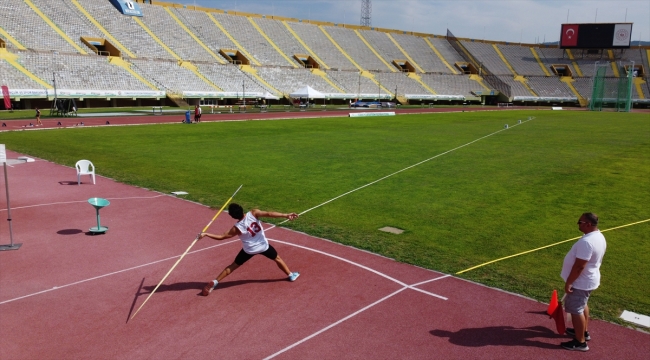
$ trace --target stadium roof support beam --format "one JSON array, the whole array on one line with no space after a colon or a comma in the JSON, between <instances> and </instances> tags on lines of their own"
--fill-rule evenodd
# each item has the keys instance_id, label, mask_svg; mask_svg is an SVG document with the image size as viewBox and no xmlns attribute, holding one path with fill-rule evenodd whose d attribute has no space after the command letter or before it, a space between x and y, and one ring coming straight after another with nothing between
<instances>
[{"instance_id":1,"label":"stadium roof support beam","mask_svg":"<svg viewBox=\"0 0 650 360\"><path fill-rule=\"evenodd\" d=\"M107 31L84 7L79 4L78 0L68 0L74 5L78 8L78 10L84 14L89 21L106 36L106 38L110 40L111 43L117 46L125 53L132 58L136 58L136 56L131 52Z\"/></svg>"},{"instance_id":2,"label":"stadium roof support beam","mask_svg":"<svg viewBox=\"0 0 650 360\"><path fill-rule=\"evenodd\" d=\"M425 72L409 55L401 46L391 35L390 33L385 33L386 35L402 53L408 60L420 73L424 73Z\"/></svg>"}]
</instances>

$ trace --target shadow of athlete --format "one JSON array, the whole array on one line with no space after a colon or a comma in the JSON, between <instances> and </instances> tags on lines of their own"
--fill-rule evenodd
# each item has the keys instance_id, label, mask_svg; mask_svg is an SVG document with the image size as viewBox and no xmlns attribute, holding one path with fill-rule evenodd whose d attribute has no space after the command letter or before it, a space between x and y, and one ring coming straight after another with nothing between
<instances>
[{"instance_id":1,"label":"shadow of athlete","mask_svg":"<svg viewBox=\"0 0 650 360\"><path fill-rule=\"evenodd\" d=\"M542 337L554 339L558 337L553 331L545 327L538 326L523 328L516 328L509 326L494 326L496 327L473 328L460 329L457 333L444 330L433 330L429 332L436 337L448 337L450 343L457 345L469 347L498 346L528 346L551 349L557 349L557 345L534 340L531 339Z\"/></svg>"},{"instance_id":2,"label":"shadow of athlete","mask_svg":"<svg viewBox=\"0 0 650 360\"><path fill-rule=\"evenodd\" d=\"M259 217L285 218L292 220L298 218L298 214L294 213L284 213L263 211L258 209L254 209L244 214L243 208L235 203L231 203L228 208L229 215L238 221L229 231L221 235L217 235L206 233L201 233L199 239L206 236L216 240L223 240L237 236L239 236L242 243L242 248L236 257L233 263L229 265L218 275L216 279L205 285L202 292L202 296L208 296L216 287L219 282L238 268L255 255L261 254L270 259L275 261L278 266L287 276L289 281L294 281L299 277L299 272L291 272L286 264L278 255L276 250L269 244L260 221Z\"/></svg>"}]
</instances>

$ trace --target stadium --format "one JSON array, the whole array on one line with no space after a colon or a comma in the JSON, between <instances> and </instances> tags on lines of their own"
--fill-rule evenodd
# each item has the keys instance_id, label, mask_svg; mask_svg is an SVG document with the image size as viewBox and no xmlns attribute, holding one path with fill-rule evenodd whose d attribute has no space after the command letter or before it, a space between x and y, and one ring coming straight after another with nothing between
<instances>
[{"instance_id":1,"label":"stadium","mask_svg":"<svg viewBox=\"0 0 650 360\"><path fill-rule=\"evenodd\" d=\"M591 97L596 62L606 65L604 77L614 80L634 71L631 97L634 107L646 107L650 100L650 85L647 80L649 60L647 47L630 47L629 35L625 45L605 48L560 48L556 46L458 38L451 33L437 35L345 24L339 24L196 7L155 1L143 2L116 2L128 10L125 4L133 4L135 16L125 16L109 1L30 1L4 2L1 37L3 81L14 109L49 108L53 98L75 99L78 108L161 105L184 106L199 103L229 105L247 100L251 102L290 103L297 90L309 86L330 102L344 103L352 99L393 99L402 105L460 103L586 107ZM583 25L582 34L587 39L587 28Z\"/></svg>"},{"instance_id":2,"label":"stadium","mask_svg":"<svg viewBox=\"0 0 650 360\"><path fill-rule=\"evenodd\" d=\"M299 359L360 358L449 359L554 358L572 355L559 344L570 339L571 315L563 312L562 260L582 234L583 213L594 211L600 218L599 228L608 241L600 285L590 297L588 354L592 358L644 359L650 351L650 302L645 284L650 283L650 259L647 253L650 193L649 46L632 45L633 22L558 24L558 43L518 43L454 36L453 29L437 34L272 15L150 0L0 0L0 79L4 100L0 105L0 160L3 164L0 240L0 358L264 358ZM216 241L200 233L223 234L237 222L225 212L232 203L273 215L261 221L267 241L286 263L285 268L257 255L206 292L204 287L243 248L238 237ZM286 266L301 274L287 281ZM192 122L192 112L203 112Z\"/></svg>"}]
</instances>

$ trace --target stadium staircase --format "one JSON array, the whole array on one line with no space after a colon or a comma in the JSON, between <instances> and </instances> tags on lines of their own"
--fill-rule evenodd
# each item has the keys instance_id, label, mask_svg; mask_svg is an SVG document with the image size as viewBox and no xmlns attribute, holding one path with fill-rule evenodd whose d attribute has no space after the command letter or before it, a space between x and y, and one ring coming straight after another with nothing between
<instances>
[{"instance_id":1,"label":"stadium staircase","mask_svg":"<svg viewBox=\"0 0 650 360\"><path fill-rule=\"evenodd\" d=\"M374 75L370 72L368 71L361 71L361 76L368 78L384 91L384 92L388 94L392 94L393 92L382 85L376 80ZM404 97L399 97L398 95L398 101L402 104L407 104L408 100ZM399 99L401 98L402 100Z\"/></svg>"},{"instance_id":2,"label":"stadium staircase","mask_svg":"<svg viewBox=\"0 0 650 360\"><path fill-rule=\"evenodd\" d=\"M500 58L514 76L514 80L522 84L532 96L536 97L540 96L534 92L532 88L527 84L525 77L517 73L501 51L496 44L492 44L492 46Z\"/></svg>"},{"instance_id":3,"label":"stadium staircase","mask_svg":"<svg viewBox=\"0 0 650 360\"><path fill-rule=\"evenodd\" d=\"M588 105L588 100L583 97L573 85L574 79L570 76L564 76L560 78L560 81L564 82L569 88L576 96L580 105L580 106L585 107Z\"/></svg>"},{"instance_id":4,"label":"stadium staircase","mask_svg":"<svg viewBox=\"0 0 650 360\"><path fill-rule=\"evenodd\" d=\"M188 108L191 106L183 99L182 95L173 93L167 91L167 98L171 100L175 105L181 108Z\"/></svg>"},{"instance_id":5,"label":"stadium staircase","mask_svg":"<svg viewBox=\"0 0 650 360\"><path fill-rule=\"evenodd\" d=\"M645 84L646 84L646 82L643 78L639 77L635 77L633 81L638 95L639 100L640 99L645 99L645 97L642 89L642 85Z\"/></svg>"},{"instance_id":6,"label":"stadium staircase","mask_svg":"<svg viewBox=\"0 0 650 360\"><path fill-rule=\"evenodd\" d=\"M620 73L618 67L616 63L614 54L612 50L610 49L607 50L608 55L608 59L611 60L611 66L613 71L614 77L620 77Z\"/></svg>"},{"instance_id":7,"label":"stadium staircase","mask_svg":"<svg viewBox=\"0 0 650 360\"><path fill-rule=\"evenodd\" d=\"M470 76L469 74L469 79L476 82L484 89L489 92L489 91L493 90L491 89L483 83L483 78L476 74L471 74Z\"/></svg>"},{"instance_id":8,"label":"stadium staircase","mask_svg":"<svg viewBox=\"0 0 650 360\"><path fill-rule=\"evenodd\" d=\"M546 69L546 67L543 63L536 50L532 47L530 47L531 52L546 76L550 77L551 76L550 72Z\"/></svg>"},{"instance_id":9,"label":"stadium staircase","mask_svg":"<svg viewBox=\"0 0 650 360\"><path fill-rule=\"evenodd\" d=\"M572 62L572 64L579 78L584 76L580 68L574 58L570 49L565 49L568 57Z\"/></svg>"},{"instance_id":10,"label":"stadium staircase","mask_svg":"<svg viewBox=\"0 0 650 360\"><path fill-rule=\"evenodd\" d=\"M6 61L26 76L32 80L36 82L42 86L47 89L53 89L52 86L36 76L28 70L21 65L18 60L19 56L15 54L11 53L5 48L0 48L0 61L2 60Z\"/></svg>"},{"instance_id":11,"label":"stadium staircase","mask_svg":"<svg viewBox=\"0 0 650 360\"><path fill-rule=\"evenodd\" d=\"M111 43L119 48L123 54L127 54L130 58L136 58L136 56L131 52L123 45L108 32L77 0L67 0L70 2L91 22L94 26L102 32Z\"/></svg>"},{"instance_id":12,"label":"stadium staircase","mask_svg":"<svg viewBox=\"0 0 650 360\"><path fill-rule=\"evenodd\" d=\"M77 50L77 51L82 54L86 56L87 52L79 46L68 36L50 19L33 3L29 0L23 0L36 14L62 38Z\"/></svg>"},{"instance_id":13,"label":"stadium staircase","mask_svg":"<svg viewBox=\"0 0 650 360\"><path fill-rule=\"evenodd\" d=\"M341 93L345 93L346 92L342 89L328 77L326 73L322 70L313 68L311 71L312 74L319 76L334 88Z\"/></svg>"},{"instance_id":14,"label":"stadium staircase","mask_svg":"<svg viewBox=\"0 0 650 360\"><path fill-rule=\"evenodd\" d=\"M223 91L223 90L213 83L202 74L199 72L197 66L188 61L179 60L178 64L182 67L187 69L191 71L198 77L203 81L218 91Z\"/></svg>"},{"instance_id":15,"label":"stadium staircase","mask_svg":"<svg viewBox=\"0 0 650 360\"><path fill-rule=\"evenodd\" d=\"M276 89L267 82L261 77L257 73L256 69L249 65L240 65L239 68L244 72L250 75L254 78L260 83L267 88L271 90L274 94L275 95L281 95L287 98L288 98L288 94L285 94L280 91Z\"/></svg>"},{"instance_id":16,"label":"stadium staircase","mask_svg":"<svg viewBox=\"0 0 650 360\"><path fill-rule=\"evenodd\" d=\"M2 37L7 40L14 45L17 49L22 50L27 50L21 43L14 38L1 27L0 28L0 37Z\"/></svg>"},{"instance_id":17,"label":"stadium staircase","mask_svg":"<svg viewBox=\"0 0 650 360\"><path fill-rule=\"evenodd\" d=\"M109 63L113 65L118 66L124 69L137 79L149 87L153 90L158 91L159 89L154 85L139 74L132 69L131 68L131 64L127 62L123 59L121 57L109 56Z\"/></svg>"},{"instance_id":18,"label":"stadium staircase","mask_svg":"<svg viewBox=\"0 0 650 360\"><path fill-rule=\"evenodd\" d=\"M237 41L223 26L211 13L207 13L208 16L213 23L224 33L237 48L240 51L247 57L249 61L258 66L262 66L261 65L258 60L253 57L244 47L240 45Z\"/></svg>"},{"instance_id":19,"label":"stadium staircase","mask_svg":"<svg viewBox=\"0 0 650 360\"><path fill-rule=\"evenodd\" d=\"M192 38L218 62L225 65L225 61L221 57L216 54L199 39L172 11L172 10L165 6L164 9L178 24Z\"/></svg>"},{"instance_id":20,"label":"stadium staircase","mask_svg":"<svg viewBox=\"0 0 650 360\"><path fill-rule=\"evenodd\" d=\"M160 45L160 46L177 60L182 60L180 56L179 56L171 49L157 36L154 33L142 20L137 17L133 16L135 17L132 17L137 24L147 33L151 36L152 39Z\"/></svg>"},{"instance_id":21,"label":"stadium staircase","mask_svg":"<svg viewBox=\"0 0 650 360\"><path fill-rule=\"evenodd\" d=\"M356 28L354 31L356 34L362 41L386 66L389 70L393 72L397 72L397 69L393 66L390 65L371 45L362 35Z\"/></svg>"},{"instance_id":22,"label":"stadium staircase","mask_svg":"<svg viewBox=\"0 0 650 360\"><path fill-rule=\"evenodd\" d=\"M452 73L453 74L458 74L459 72L452 66L449 63L443 56L439 51L427 37L422 38L432 50L443 63Z\"/></svg>"},{"instance_id":23,"label":"stadium staircase","mask_svg":"<svg viewBox=\"0 0 650 360\"><path fill-rule=\"evenodd\" d=\"M303 48L307 50L310 56L318 62L321 67L323 67L329 71L330 67L316 55L314 51L303 41L300 37L291 27L287 22L283 20L282 23L286 28L294 37L300 44Z\"/></svg>"},{"instance_id":24,"label":"stadium staircase","mask_svg":"<svg viewBox=\"0 0 650 360\"><path fill-rule=\"evenodd\" d=\"M416 81L417 82L424 88L432 94L437 95L439 94L435 91L425 83L422 80L420 76L415 73L411 72L408 72L407 75L410 78Z\"/></svg>"},{"instance_id":25,"label":"stadium staircase","mask_svg":"<svg viewBox=\"0 0 650 360\"><path fill-rule=\"evenodd\" d=\"M295 67L293 68L298 68L298 65L287 56L267 35L254 20L252 17L247 17L247 18L252 25L269 44L285 59L286 59L290 66Z\"/></svg>"},{"instance_id":26,"label":"stadium staircase","mask_svg":"<svg viewBox=\"0 0 650 360\"><path fill-rule=\"evenodd\" d=\"M413 66L421 73L425 73L425 72L409 55L401 46L390 34L391 33L386 33L387 36L402 53ZM427 88L426 85L425 88Z\"/></svg>"},{"instance_id":27,"label":"stadium staircase","mask_svg":"<svg viewBox=\"0 0 650 360\"><path fill-rule=\"evenodd\" d=\"M359 71L364 71L364 69L354 61L350 55L337 43L325 29L322 25L317 26L322 32L332 43Z\"/></svg>"}]
</instances>

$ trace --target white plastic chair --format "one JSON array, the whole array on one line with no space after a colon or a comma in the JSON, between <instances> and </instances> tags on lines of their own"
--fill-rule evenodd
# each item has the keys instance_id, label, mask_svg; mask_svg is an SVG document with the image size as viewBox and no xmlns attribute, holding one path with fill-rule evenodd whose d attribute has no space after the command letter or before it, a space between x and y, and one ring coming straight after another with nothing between
<instances>
[{"instance_id":1,"label":"white plastic chair","mask_svg":"<svg viewBox=\"0 0 650 360\"><path fill-rule=\"evenodd\" d=\"M77 172L78 181L78 185L80 185L81 181L81 175L91 175L93 184L95 184L95 168L91 161L85 160L79 160L75 165Z\"/></svg>"}]
</instances>

